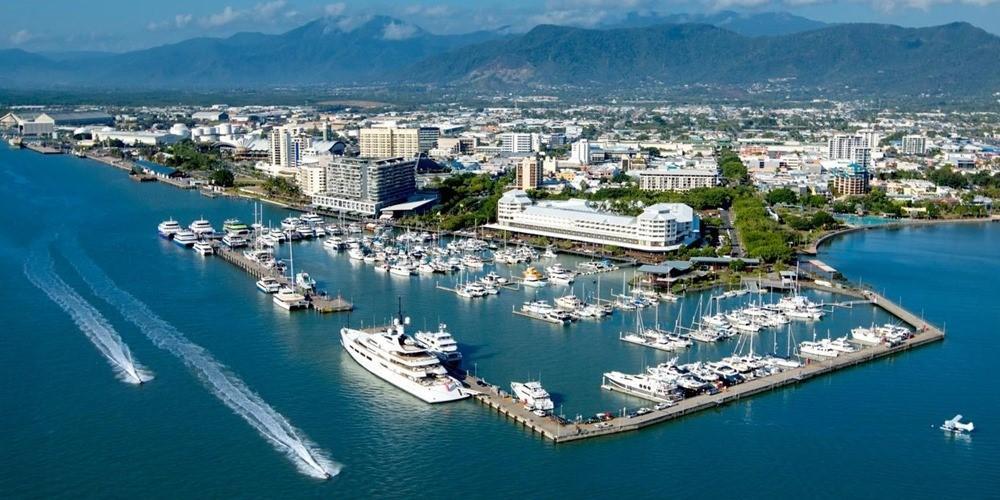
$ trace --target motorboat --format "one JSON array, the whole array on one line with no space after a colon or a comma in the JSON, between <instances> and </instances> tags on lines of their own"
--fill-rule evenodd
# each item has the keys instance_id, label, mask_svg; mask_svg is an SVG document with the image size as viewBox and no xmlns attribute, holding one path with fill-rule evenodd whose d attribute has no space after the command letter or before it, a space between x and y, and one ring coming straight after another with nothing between
<instances>
[{"instance_id":1,"label":"motorboat","mask_svg":"<svg viewBox=\"0 0 1000 500\"><path fill-rule=\"evenodd\" d=\"M290 311L308 308L308 302L304 295L288 287L282 286L277 292L273 294L273 303L282 308Z\"/></svg>"},{"instance_id":2,"label":"motorboat","mask_svg":"<svg viewBox=\"0 0 1000 500\"><path fill-rule=\"evenodd\" d=\"M256 287L262 292L269 294L277 293L281 289L281 285L279 281L275 278L271 277L264 277L256 282Z\"/></svg>"},{"instance_id":3,"label":"motorboat","mask_svg":"<svg viewBox=\"0 0 1000 500\"><path fill-rule=\"evenodd\" d=\"M174 234L173 238L173 242L178 245L185 247L190 247L194 245L194 243L198 242L198 238L196 234L189 230L181 230Z\"/></svg>"},{"instance_id":4,"label":"motorboat","mask_svg":"<svg viewBox=\"0 0 1000 500\"><path fill-rule=\"evenodd\" d=\"M189 229L199 238L212 238L215 234L215 229L211 225L209 221L204 219L199 219L194 221L189 225Z\"/></svg>"},{"instance_id":5,"label":"motorboat","mask_svg":"<svg viewBox=\"0 0 1000 500\"><path fill-rule=\"evenodd\" d=\"M418 331L414 336L415 341L430 352L434 354L446 365L456 366L460 364L462 359L462 354L458 349L458 345L454 338L447 330L447 326L443 323L438 325L438 330L434 332L422 331Z\"/></svg>"},{"instance_id":6,"label":"motorboat","mask_svg":"<svg viewBox=\"0 0 1000 500\"><path fill-rule=\"evenodd\" d=\"M203 256L211 255L214 254L214 249L213 245L209 242L205 241L197 241L192 245L192 249L197 253Z\"/></svg>"},{"instance_id":7,"label":"motorboat","mask_svg":"<svg viewBox=\"0 0 1000 500\"><path fill-rule=\"evenodd\" d=\"M548 285L548 282L543 274L539 272L536 268L530 266L524 271L522 283L526 286L531 287L544 287Z\"/></svg>"},{"instance_id":8,"label":"motorboat","mask_svg":"<svg viewBox=\"0 0 1000 500\"><path fill-rule=\"evenodd\" d=\"M298 289L303 290L309 292L314 292L316 289L316 281L306 272L300 272L295 275L295 284Z\"/></svg>"}]
</instances>

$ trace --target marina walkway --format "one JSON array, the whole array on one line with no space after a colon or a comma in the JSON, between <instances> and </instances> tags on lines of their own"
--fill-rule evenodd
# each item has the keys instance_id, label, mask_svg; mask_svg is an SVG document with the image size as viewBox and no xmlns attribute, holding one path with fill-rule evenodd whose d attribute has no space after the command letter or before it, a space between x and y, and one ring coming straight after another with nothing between
<instances>
[{"instance_id":1,"label":"marina walkway","mask_svg":"<svg viewBox=\"0 0 1000 500\"><path fill-rule=\"evenodd\" d=\"M246 272L256 279L267 277L274 278L283 285L292 287L292 284L288 278L273 268L267 268L249 259L239 252L220 245L214 249L217 256ZM321 313L344 312L353 310L353 304L341 297L330 297L324 292L320 292L307 295L310 307Z\"/></svg>"}]
</instances>

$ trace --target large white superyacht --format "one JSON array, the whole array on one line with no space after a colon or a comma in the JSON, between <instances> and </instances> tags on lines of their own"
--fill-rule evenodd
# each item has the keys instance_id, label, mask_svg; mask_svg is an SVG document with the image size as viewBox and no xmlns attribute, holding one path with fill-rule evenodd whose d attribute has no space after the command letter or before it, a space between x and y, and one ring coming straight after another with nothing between
<instances>
[{"instance_id":1,"label":"large white superyacht","mask_svg":"<svg viewBox=\"0 0 1000 500\"><path fill-rule=\"evenodd\" d=\"M365 330L349 328L341 328L341 340L343 346L353 359L366 369L384 380L428 403L441 403L463 399L471 395L462 389L461 383L447 374L447 371L437 356L419 345L412 338L405 334L404 325L407 321L397 318L391 325L378 330Z\"/></svg>"}]
</instances>

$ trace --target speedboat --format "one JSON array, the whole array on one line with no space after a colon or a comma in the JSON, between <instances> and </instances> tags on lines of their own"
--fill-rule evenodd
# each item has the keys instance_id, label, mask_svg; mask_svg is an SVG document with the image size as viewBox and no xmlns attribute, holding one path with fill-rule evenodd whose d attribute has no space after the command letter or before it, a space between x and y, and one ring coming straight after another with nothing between
<instances>
[{"instance_id":1,"label":"speedboat","mask_svg":"<svg viewBox=\"0 0 1000 500\"><path fill-rule=\"evenodd\" d=\"M173 239L174 243L186 247L191 247L194 243L198 242L198 238L196 234L189 230L181 230L174 234Z\"/></svg>"},{"instance_id":2,"label":"speedboat","mask_svg":"<svg viewBox=\"0 0 1000 500\"><path fill-rule=\"evenodd\" d=\"M316 281L306 272L298 272L295 277L295 284L297 288L310 292L315 291L316 287Z\"/></svg>"},{"instance_id":3,"label":"speedboat","mask_svg":"<svg viewBox=\"0 0 1000 500\"><path fill-rule=\"evenodd\" d=\"M166 239L171 239L174 235L183 229L177 221L172 219L167 220L162 222L158 225L158 234L162 237Z\"/></svg>"}]
</instances>

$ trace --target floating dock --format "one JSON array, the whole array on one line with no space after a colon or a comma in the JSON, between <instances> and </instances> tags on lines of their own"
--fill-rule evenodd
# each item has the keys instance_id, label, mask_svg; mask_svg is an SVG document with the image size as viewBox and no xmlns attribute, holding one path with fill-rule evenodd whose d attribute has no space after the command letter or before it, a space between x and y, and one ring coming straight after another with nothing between
<instances>
[{"instance_id":1,"label":"floating dock","mask_svg":"<svg viewBox=\"0 0 1000 500\"><path fill-rule=\"evenodd\" d=\"M474 399L538 434L556 443L563 443L633 431L743 399L751 396L794 384L839 370L889 356L944 339L943 331L875 292L869 291L854 291L859 295L910 325L915 331L914 336L901 344L895 346L877 345L864 348L852 353L844 353L836 357L821 361L809 361L801 367L787 370L777 374L758 378L727 388L716 394L706 394L684 399L669 407L630 417L617 417L597 423L571 422L552 416L541 417L525 409L523 405L502 389L472 375L466 375L465 382ZM608 386L613 390L622 391Z\"/></svg>"},{"instance_id":2,"label":"floating dock","mask_svg":"<svg viewBox=\"0 0 1000 500\"><path fill-rule=\"evenodd\" d=\"M224 246L215 246L215 252L217 256L241 269L257 279L268 277L274 278L283 285L293 287L289 279L274 269L267 268L245 257L241 252L229 249ZM311 308L322 313L344 312L353 310L353 304L341 297L332 297L322 292L314 294L309 294L307 298Z\"/></svg>"}]
</instances>

